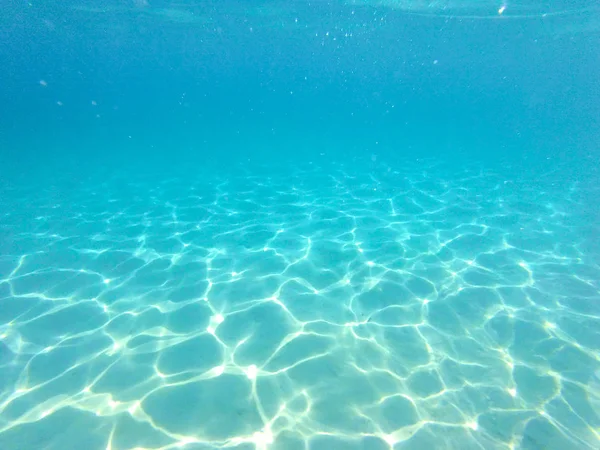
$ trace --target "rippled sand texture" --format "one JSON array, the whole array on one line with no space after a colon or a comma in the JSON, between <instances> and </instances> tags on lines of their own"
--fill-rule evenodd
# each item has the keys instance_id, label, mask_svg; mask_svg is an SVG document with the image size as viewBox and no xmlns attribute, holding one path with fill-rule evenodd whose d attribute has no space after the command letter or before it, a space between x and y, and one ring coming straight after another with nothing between
<instances>
[{"instance_id":1,"label":"rippled sand texture","mask_svg":"<svg viewBox=\"0 0 600 450\"><path fill-rule=\"evenodd\" d=\"M246 170L234 175L172 178L124 176L66 186L14 185L3 187L2 250L0 265L0 449L326 449L600 449L599 426L600 269L578 213L585 210L584 194L575 182L554 191L473 168L452 174L430 163L419 162L391 169L379 166L295 167L277 174Z\"/></svg>"}]
</instances>

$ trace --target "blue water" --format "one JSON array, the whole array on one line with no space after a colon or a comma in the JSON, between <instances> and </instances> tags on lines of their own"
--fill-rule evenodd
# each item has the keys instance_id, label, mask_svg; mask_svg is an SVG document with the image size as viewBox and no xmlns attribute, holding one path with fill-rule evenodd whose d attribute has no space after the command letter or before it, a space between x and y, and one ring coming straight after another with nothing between
<instances>
[{"instance_id":1,"label":"blue water","mask_svg":"<svg viewBox=\"0 0 600 450\"><path fill-rule=\"evenodd\" d=\"M585 1L508 2L459 0L202 1L36 2L5 0L0 19L0 450L237 449L241 450L516 449L600 449L600 82L600 9Z\"/></svg>"}]
</instances>

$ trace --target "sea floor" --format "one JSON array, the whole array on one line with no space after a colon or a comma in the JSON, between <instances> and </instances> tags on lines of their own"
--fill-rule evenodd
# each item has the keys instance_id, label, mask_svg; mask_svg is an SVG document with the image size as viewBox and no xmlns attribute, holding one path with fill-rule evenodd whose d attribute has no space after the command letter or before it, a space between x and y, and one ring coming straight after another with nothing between
<instances>
[{"instance_id":1,"label":"sea floor","mask_svg":"<svg viewBox=\"0 0 600 450\"><path fill-rule=\"evenodd\" d=\"M225 174L199 168L196 176L137 175L130 170L63 183L36 179L2 185L0 276L0 449L312 449L542 449L600 449L600 253L590 218L593 194L575 180L554 184L541 177L525 178L479 166L457 168L429 159L389 165L369 159L352 163L316 163L278 168L240 167Z\"/></svg>"}]
</instances>

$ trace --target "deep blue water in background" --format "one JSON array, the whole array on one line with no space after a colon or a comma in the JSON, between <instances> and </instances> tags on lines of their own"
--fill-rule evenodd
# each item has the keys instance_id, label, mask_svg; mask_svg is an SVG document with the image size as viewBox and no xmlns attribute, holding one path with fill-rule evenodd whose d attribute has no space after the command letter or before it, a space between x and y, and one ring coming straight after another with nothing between
<instances>
[{"instance_id":1,"label":"deep blue water in background","mask_svg":"<svg viewBox=\"0 0 600 450\"><path fill-rule=\"evenodd\" d=\"M583 1L508 2L460 0L201 1L48 2L3 0L0 19L0 449L219 449L592 449L600 447L600 250L599 227L600 8Z\"/></svg>"}]
</instances>

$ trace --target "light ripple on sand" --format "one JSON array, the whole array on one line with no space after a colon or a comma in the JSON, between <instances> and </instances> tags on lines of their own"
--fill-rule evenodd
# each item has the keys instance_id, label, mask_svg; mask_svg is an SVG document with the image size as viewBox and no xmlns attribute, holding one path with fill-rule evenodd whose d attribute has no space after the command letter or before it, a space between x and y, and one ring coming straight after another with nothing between
<instances>
[{"instance_id":1,"label":"light ripple on sand","mask_svg":"<svg viewBox=\"0 0 600 450\"><path fill-rule=\"evenodd\" d=\"M228 178L172 179L156 183L130 182L128 195L139 199L135 207L119 195L121 182L106 180L70 191L59 206L41 191L13 189L6 201L24 213L6 217L4 225L17 239L0 260L0 371L0 448L39 449L41 434L46 445L64 448L244 448L424 448L448 447L500 449L543 447L549 449L598 447L600 310L598 306L600 270L595 259L582 250L587 244L574 219L583 207L581 191L518 188L493 173L466 169L459 178L434 163L425 171L422 163L399 170L377 167L368 172L340 165L325 169L313 164L266 178L249 172Z\"/></svg>"}]
</instances>

